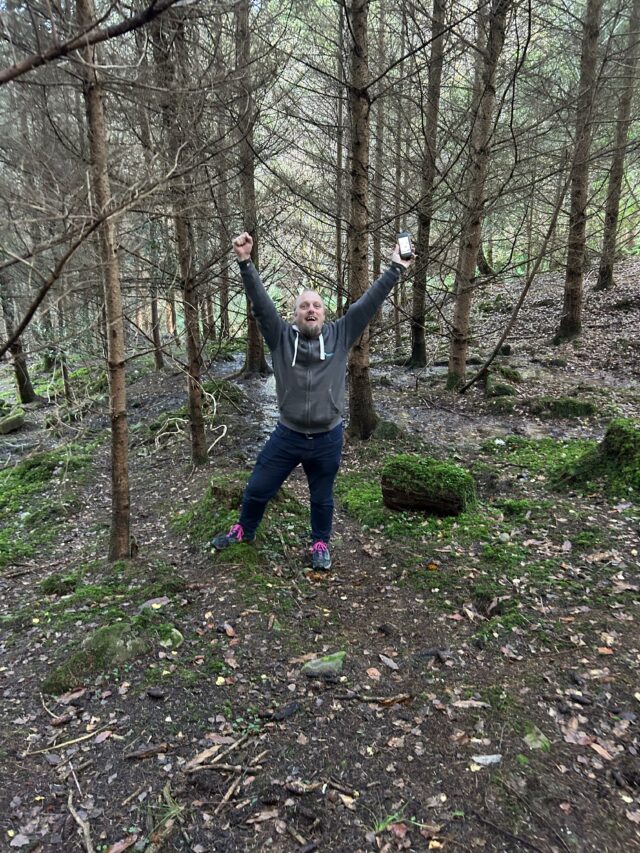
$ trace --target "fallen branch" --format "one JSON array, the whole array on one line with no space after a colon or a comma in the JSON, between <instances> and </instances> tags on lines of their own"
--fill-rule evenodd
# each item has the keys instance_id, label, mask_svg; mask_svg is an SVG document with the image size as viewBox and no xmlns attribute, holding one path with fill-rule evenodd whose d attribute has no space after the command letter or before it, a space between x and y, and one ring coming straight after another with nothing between
<instances>
[{"instance_id":1,"label":"fallen branch","mask_svg":"<svg viewBox=\"0 0 640 853\"><path fill-rule=\"evenodd\" d=\"M398 694L394 696L370 696L350 691L345 694L336 694L335 698L343 700L354 700L371 704L379 704L386 708L396 704L405 704L411 702L413 698L413 694Z\"/></svg>"},{"instance_id":2,"label":"fallen branch","mask_svg":"<svg viewBox=\"0 0 640 853\"><path fill-rule=\"evenodd\" d=\"M79 815L73 805L73 799L72 792L69 790L68 799L68 808L75 821L82 830L85 846L87 853L95 853L95 849L93 845L90 833L90 827L87 821L84 821Z\"/></svg>"}]
</instances>

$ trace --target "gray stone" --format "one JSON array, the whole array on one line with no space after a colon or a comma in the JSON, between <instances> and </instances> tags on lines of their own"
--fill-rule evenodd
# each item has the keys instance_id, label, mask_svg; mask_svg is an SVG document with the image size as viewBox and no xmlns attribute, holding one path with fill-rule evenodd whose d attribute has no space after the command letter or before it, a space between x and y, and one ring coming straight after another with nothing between
<instances>
[{"instance_id":1,"label":"gray stone","mask_svg":"<svg viewBox=\"0 0 640 853\"><path fill-rule=\"evenodd\" d=\"M302 672L310 678L323 677L334 677L341 673L347 652L341 651L308 662L302 667Z\"/></svg>"}]
</instances>

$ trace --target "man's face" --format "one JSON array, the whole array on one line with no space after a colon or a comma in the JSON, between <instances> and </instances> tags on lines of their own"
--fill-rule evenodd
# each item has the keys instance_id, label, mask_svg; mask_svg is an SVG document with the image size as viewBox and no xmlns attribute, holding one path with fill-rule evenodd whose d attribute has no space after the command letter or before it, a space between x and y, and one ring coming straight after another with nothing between
<instances>
[{"instance_id":1,"label":"man's face","mask_svg":"<svg viewBox=\"0 0 640 853\"><path fill-rule=\"evenodd\" d=\"M320 296L314 291L305 291L297 297L294 312L294 318L295 324L299 330L309 337L318 337L320 333L325 320L325 310L323 302Z\"/></svg>"}]
</instances>

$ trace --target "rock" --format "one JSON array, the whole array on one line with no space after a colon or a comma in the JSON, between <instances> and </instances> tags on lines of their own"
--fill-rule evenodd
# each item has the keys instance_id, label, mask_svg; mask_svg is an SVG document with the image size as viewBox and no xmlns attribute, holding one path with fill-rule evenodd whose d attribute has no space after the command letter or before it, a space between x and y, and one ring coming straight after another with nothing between
<instances>
[{"instance_id":1,"label":"rock","mask_svg":"<svg viewBox=\"0 0 640 853\"><path fill-rule=\"evenodd\" d=\"M25 422L24 414L20 409L5 417L0 418L0 434L8 434L16 431L23 427Z\"/></svg>"},{"instance_id":2,"label":"rock","mask_svg":"<svg viewBox=\"0 0 640 853\"><path fill-rule=\"evenodd\" d=\"M303 666L301 672L310 678L325 677L335 677L341 673L346 655L346 651L341 651L308 662Z\"/></svg>"},{"instance_id":3,"label":"rock","mask_svg":"<svg viewBox=\"0 0 640 853\"><path fill-rule=\"evenodd\" d=\"M160 688L156 687L149 687L146 692L148 697L155 700L165 700L165 695L164 691Z\"/></svg>"}]
</instances>

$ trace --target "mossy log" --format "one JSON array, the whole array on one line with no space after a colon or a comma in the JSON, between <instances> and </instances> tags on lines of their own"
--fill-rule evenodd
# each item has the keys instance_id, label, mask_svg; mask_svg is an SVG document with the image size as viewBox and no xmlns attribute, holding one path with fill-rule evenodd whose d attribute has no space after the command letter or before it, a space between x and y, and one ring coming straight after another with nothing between
<instances>
[{"instance_id":1,"label":"mossy log","mask_svg":"<svg viewBox=\"0 0 640 853\"><path fill-rule=\"evenodd\" d=\"M383 501L387 508L395 510L413 510L441 516L457 515L464 511L469 504L475 500L475 485L471 474L463 468L453 463L439 461L430 457L421 457L402 454L389 459L383 469L381 481Z\"/></svg>"}]
</instances>

